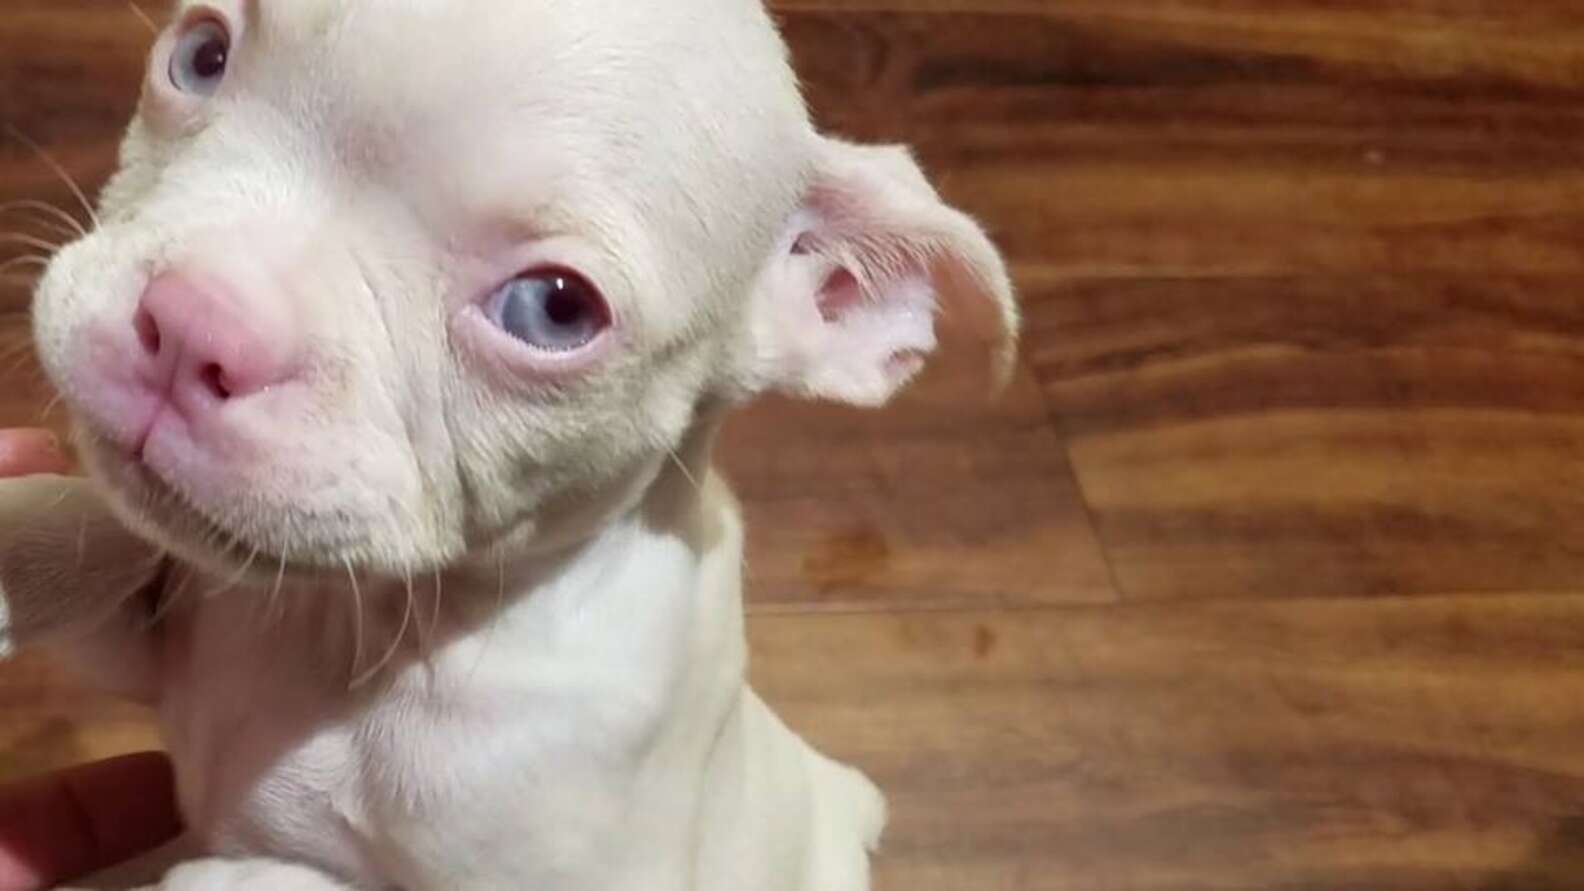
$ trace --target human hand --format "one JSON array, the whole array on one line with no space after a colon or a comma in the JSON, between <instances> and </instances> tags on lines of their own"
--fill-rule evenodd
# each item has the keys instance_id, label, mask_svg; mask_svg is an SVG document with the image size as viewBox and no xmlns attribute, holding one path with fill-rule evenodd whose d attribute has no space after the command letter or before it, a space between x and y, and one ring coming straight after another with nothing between
<instances>
[{"instance_id":1,"label":"human hand","mask_svg":"<svg viewBox=\"0 0 1584 891\"><path fill-rule=\"evenodd\" d=\"M180 830L169 761L162 755L150 752L83 766L0 788L0 891L38 891L112 866L172 839ZM51 435L38 430L0 430L0 477L66 472L70 465Z\"/></svg>"},{"instance_id":2,"label":"human hand","mask_svg":"<svg viewBox=\"0 0 1584 891\"><path fill-rule=\"evenodd\" d=\"M169 841L180 832L172 772L168 759L160 753L142 753L82 766L0 788L0 891L40 891L112 867Z\"/></svg>"},{"instance_id":3,"label":"human hand","mask_svg":"<svg viewBox=\"0 0 1584 891\"><path fill-rule=\"evenodd\" d=\"M33 429L0 429L0 477L16 477L44 473L63 473L69 469L69 463L53 435L46 431Z\"/></svg>"}]
</instances>

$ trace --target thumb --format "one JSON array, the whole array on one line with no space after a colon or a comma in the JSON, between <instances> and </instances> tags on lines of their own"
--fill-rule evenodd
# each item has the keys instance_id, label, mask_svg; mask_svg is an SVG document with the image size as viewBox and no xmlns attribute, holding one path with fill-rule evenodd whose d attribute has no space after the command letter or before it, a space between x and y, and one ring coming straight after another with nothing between
<instances>
[{"instance_id":1,"label":"thumb","mask_svg":"<svg viewBox=\"0 0 1584 891\"><path fill-rule=\"evenodd\" d=\"M44 473L61 473L66 471L70 465L56 437L48 431L37 429L0 429L0 477L23 476Z\"/></svg>"}]
</instances>

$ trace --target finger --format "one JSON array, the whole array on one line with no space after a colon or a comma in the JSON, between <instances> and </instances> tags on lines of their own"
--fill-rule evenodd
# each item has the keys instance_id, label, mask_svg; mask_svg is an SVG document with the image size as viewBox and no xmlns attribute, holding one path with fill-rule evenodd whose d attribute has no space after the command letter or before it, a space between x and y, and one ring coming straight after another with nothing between
<instances>
[{"instance_id":1,"label":"finger","mask_svg":"<svg viewBox=\"0 0 1584 891\"><path fill-rule=\"evenodd\" d=\"M0 790L0 891L38 891L112 866L172 839L181 830L175 802L173 774L168 759L162 754L149 753L118 758L65 771Z\"/></svg>"},{"instance_id":2,"label":"finger","mask_svg":"<svg viewBox=\"0 0 1584 891\"><path fill-rule=\"evenodd\" d=\"M41 473L62 473L68 469L68 462L55 437L47 431L32 429L0 429L0 477L22 476Z\"/></svg>"}]
</instances>

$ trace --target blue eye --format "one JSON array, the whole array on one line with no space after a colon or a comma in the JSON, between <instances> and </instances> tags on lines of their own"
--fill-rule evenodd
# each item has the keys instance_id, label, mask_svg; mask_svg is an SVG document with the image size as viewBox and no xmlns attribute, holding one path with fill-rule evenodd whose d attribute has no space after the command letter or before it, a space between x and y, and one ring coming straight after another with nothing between
<instances>
[{"instance_id":1,"label":"blue eye","mask_svg":"<svg viewBox=\"0 0 1584 891\"><path fill-rule=\"evenodd\" d=\"M525 274L508 282L495 292L489 303L490 316L505 332L528 345L550 352L570 352L591 343L610 323L608 308L594 288L578 276L569 273L552 271Z\"/></svg>"},{"instance_id":2,"label":"blue eye","mask_svg":"<svg viewBox=\"0 0 1584 891\"><path fill-rule=\"evenodd\" d=\"M186 28L179 36L170 60L169 77L173 85L182 92L205 97L213 94L223 80L228 66L231 47L231 37L225 26L213 19L203 19Z\"/></svg>"}]
</instances>

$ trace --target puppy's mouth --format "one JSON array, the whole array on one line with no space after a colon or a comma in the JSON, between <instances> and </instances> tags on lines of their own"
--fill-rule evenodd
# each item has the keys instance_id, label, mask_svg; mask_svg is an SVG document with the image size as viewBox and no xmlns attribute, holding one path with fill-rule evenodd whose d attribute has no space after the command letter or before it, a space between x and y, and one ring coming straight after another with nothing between
<instances>
[{"instance_id":1,"label":"puppy's mouth","mask_svg":"<svg viewBox=\"0 0 1584 891\"><path fill-rule=\"evenodd\" d=\"M260 540L228 524L197 503L145 461L141 449L130 451L119 448L93 432L79 431L79 452L88 471L105 485L109 506L130 529L178 558L213 573L229 575L238 583L279 584L283 580L307 580L321 578L327 570L346 571L350 560L295 553L288 548Z\"/></svg>"}]
</instances>

